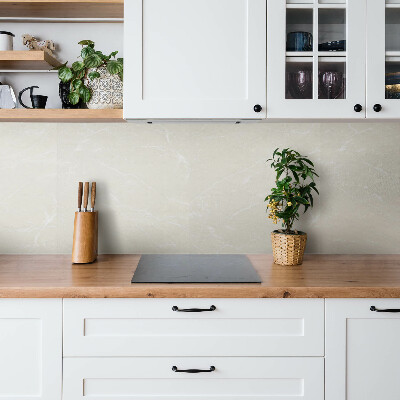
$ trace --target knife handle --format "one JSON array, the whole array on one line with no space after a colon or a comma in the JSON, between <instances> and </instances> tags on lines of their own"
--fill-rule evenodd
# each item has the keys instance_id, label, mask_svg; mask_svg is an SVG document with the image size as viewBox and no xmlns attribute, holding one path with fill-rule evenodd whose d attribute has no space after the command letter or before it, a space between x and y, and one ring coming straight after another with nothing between
<instances>
[{"instance_id":1,"label":"knife handle","mask_svg":"<svg viewBox=\"0 0 400 400\"><path fill-rule=\"evenodd\" d=\"M96 195L96 182L92 182L91 191L91 211L94 211Z\"/></svg>"},{"instance_id":2,"label":"knife handle","mask_svg":"<svg viewBox=\"0 0 400 400\"><path fill-rule=\"evenodd\" d=\"M83 186L83 182L79 182L78 187L78 210L80 210L82 205Z\"/></svg>"},{"instance_id":3,"label":"knife handle","mask_svg":"<svg viewBox=\"0 0 400 400\"><path fill-rule=\"evenodd\" d=\"M89 190L89 182L85 182L84 188L83 203L83 207L86 212L87 209L88 202Z\"/></svg>"}]
</instances>

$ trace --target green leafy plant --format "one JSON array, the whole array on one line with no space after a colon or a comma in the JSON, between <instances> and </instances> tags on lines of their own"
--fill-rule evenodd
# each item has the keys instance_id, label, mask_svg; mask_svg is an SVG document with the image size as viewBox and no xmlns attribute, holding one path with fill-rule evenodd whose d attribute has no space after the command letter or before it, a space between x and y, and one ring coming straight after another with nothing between
<instances>
[{"instance_id":1,"label":"green leafy plant","mask_svg":"<svg viewBox=\"0 0 400 400\"><path fill-rule=\"evenodd\" d=\"M99 71L93 71L89 72L89 70L105 66L108 72L113 75L118 74L121 80L123 80L123 58L115 58L119 51L115 51L106 56L100 51L96 51L94 42L90 40L83 40L78 43L83 46L79 57L81 60L75 61L70 68L67 66L67 62L57 68L59 79L64 83L70 82L70 92L68 98L71 104L75 105L81 100L86 103L90 101L92 95L91 91L84 83L86 78L92 80L100 77Z\"/></svg>"},{"instance_id":2,"label":"green leafy plant","mask_svg":"<svg viewBox=\"0 0 400 400\"><path fill-rule=\"evenodd\" d=\"M287 148L280 151L278 147L274 152L272 158L266 161L270 163L271 168L274 168L276 173L276 187L272 188L270 194L264 199L268 203L267 208L268 216L276 224L278 220L282 220L282 225L285 229L284 233L291 234L298 232L291 229L295 220L299 220L299 208L304 205L304 214L309 207L313 207L313 199L312 192L314 191L319 194L313 179L318 176L314 169L314 165L307 157L303 156L297 151Z\"/></svg>"}]
</instances>

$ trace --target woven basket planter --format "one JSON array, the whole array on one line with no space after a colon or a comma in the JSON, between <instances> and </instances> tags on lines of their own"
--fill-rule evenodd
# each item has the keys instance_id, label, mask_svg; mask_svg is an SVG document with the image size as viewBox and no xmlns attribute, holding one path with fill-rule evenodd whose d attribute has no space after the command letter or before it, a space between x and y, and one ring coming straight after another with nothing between
<instances>
[{"instance_id":1,"label":"woven basket planter","mask_svg":"<svg viewBox=\"0 0 400 400\"><path fill-rule=\"evenodd\" d=\"M306 245L307 238L307 234L303 232L299 232L298 234L287 234L274 231L271 235L273 254L275 264L291 266L292 265L300 265L303 261L303 257Z\"/></svg>"}]
</instances>

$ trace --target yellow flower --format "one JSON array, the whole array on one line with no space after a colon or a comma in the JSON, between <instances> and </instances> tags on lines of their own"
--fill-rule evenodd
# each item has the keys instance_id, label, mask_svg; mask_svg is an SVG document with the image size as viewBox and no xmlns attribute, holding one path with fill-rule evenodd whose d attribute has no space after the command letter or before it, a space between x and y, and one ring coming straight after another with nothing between
<instances>
[{"instance_id":1,"label":"yellow flower","mask_svg":"<svg viewBox=\"0 0 400 400\"><path fill-rule=\"evenodd\" d=\"M292 204L293 203L289 202L288 201L287 206L292 206Z\"/></svg>"}]
</instances>

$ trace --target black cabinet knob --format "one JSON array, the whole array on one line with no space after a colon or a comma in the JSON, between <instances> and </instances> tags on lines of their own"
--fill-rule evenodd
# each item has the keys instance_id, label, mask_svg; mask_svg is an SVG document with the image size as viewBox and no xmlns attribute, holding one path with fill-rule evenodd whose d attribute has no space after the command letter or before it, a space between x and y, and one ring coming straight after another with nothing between
<instances>
[{"instance_id":1,"label":"black cabinet knob","mask_svg":"<svg viewBox=\"0 0 400 400\"><path fill-rule=\"evenodd\" d=\"M254 110L257 114L258 113L262 111L262 109L261 105L257 104L254 106Z\"/></svg>"},{"instance_id":2,"label":"black cabinet knob","mask_svg":"<svg viewBox=\"0 0 400 400\"><path fill-rule=\"evenodd\" d=\"M375 112L379 112L383 109L382 108L381 104L376 104L373 106L373 109Z\"/></svg>"},{"instance_id":3,"label":"black cabinet knob","mask_svg":"<svg viewBox=\"0 0 400 400\"><path fill-rule=\"evenodd\" d=\"M361 112L362 110L362 106L360 104L356 104L354 107L354 111L357 112Z\"/></svg>"}]
</instances>

